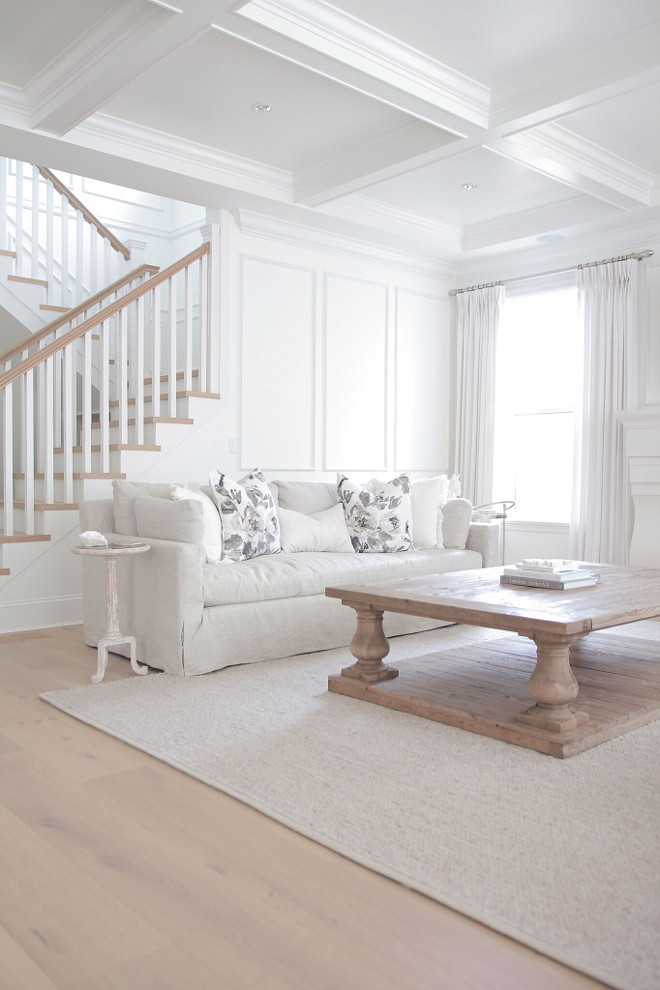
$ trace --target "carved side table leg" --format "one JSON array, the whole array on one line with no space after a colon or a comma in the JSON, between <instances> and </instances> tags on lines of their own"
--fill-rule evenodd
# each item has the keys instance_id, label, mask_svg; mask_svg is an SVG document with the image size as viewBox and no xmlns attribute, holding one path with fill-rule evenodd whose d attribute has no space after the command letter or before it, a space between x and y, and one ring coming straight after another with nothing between
<instances>
[{"instance_id":1,"label":"carved side table leg","mask_svg":"<svg viewBox=\"0 0 660 990\"><path fill-rule=\"evenodd\" d=\"M98 659L97 671L92 677L92 683L99 683L103 678L107 668L109 647L113 645L130 644L130 665L136 674L146 675L149 667L138 664L137 657L136 637L122 634L119 625L119 616L116 565L116 558L112 556L106 556L106 633L99 642L97 647Z\"/></svg>"},{"instance_id":2,"label":"carved side table leg","mask_svg":"<svg viewBox=\"0 0 660 990\"><path fill-rule=\"evenodd\" d=\"M351 653L358 659L355 664L342 670L342 675L370 683L392 679L398 676L399 670L383 664L382 660L389 653L390 647L382 629L383 611L368 607L356 608L357 620L357 629L350 646Z\"/></svg>"},{"instance_id":3,"label":"carved side table leg","mask_svg":"<svg viewBox=\"0 0 660 990\"><path fill-rule=\"evenodd\" d=\"M574 710L569 704L578 696L579 686L571 668L569 659L570 641L535 636L537 651L536 666L528 685L529 692L537 703L525 712L515 717L517 721L550 731L564 734L573 732L589 720L587 713Z\"/></svg>"}]
</instances>

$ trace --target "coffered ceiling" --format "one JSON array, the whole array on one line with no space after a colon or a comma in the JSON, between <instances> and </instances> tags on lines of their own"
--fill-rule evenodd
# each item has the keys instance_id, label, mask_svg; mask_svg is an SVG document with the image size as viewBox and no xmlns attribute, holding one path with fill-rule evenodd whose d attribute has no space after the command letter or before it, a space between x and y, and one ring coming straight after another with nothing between
<instances>
[{"instance_id":1,"label":"coffered ceiling","mask_svg":"<svg viewBox=\"0 0 660 990\"><path fill-rule=\"evenodd\" d=\"M461 4L422 0L224 0L3 0L0 39L0 153L210 206L252 210L417 251L455 263L612 228L643 232L660 223L660 9L657 0L499 0L462 0ZM270 104L270 112L254 111L253 104Z\"/></svg>"}]
</instances>

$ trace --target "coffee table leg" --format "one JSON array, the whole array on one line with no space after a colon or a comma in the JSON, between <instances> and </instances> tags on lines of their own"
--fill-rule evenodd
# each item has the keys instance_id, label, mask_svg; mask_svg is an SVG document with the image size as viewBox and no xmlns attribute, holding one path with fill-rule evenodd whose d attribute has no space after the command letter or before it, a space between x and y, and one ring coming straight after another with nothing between
<instances>
[{"instance_id":1,"label":"coffee table leg","mask_svg":"<svg viewBox=\"0 0 660 990\"><path fill-rule=\"evenodd\" d=\"M577 711L570 707L570 703L578 696L579 686L570 665L569 654L571 640L563 640L534 636L537 650L536 666L528 685L529 692L537 703L525 712L515 717L517 721L559 733L572 732L588 721L588 714Z\"/></svg>"},{"instance_id":2,"label":"coffee table leg","mask_svg":"<svg viewBox=\"0 0 660 990\"><path fill-rule=\"evenodd\" d=\"M382 660L389 653L390 647L382 629L383 611L368 608L355 608L357 616L357 630L349 648L357 660L355 664L342 670L341 675L370 683L396 678L400 674L398 670L383 664Z\"/></svg>"}]
</instances>

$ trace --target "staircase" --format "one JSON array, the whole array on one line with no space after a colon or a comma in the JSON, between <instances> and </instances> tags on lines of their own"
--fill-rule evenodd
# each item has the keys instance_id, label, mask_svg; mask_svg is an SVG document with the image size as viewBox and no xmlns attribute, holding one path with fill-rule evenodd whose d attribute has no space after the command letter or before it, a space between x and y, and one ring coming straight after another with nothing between
<instances>
[{"instance_id":1,"label":"staircase","mask_svg":"<svg viewBox=\"0 0 660 990\"><path fill-rule=\"evenodd\" d=\"M49 200L47 192L40 197L33 191L48 170L34 168L30 184L33 208L29 217L29 233L19 234L20 209L4 209L5 259L13 253L17 271L27 242L30 266L38 256L37 277L14 274L14 278L43 282L48 300L83 296L46 325L0 356L0 419L2 426L2 528L0 532L0 589L26 571L38 576L40 559L48 555L48 567L54 568L54 544L61 545L67 556L57 555L64 574L68 570L71 546L78 531L78 502L87 498L110 497L112 479L140 476L170 449L180 445L197 424L212 417L208 401L220 398L212 386L216 379L215 338L211 331L209 281L212 259L208 241L163 271L147 264L126 272L93 292L88 264L67 273L68 261L47 259L50 222L33 218L40 202ZM91 222L106 243L108 231L92 217ZM58 283L53 293L42 275L47 273ZM96 259L109 251L104 247L94 251Z\"/></svg>"}]
</instances>

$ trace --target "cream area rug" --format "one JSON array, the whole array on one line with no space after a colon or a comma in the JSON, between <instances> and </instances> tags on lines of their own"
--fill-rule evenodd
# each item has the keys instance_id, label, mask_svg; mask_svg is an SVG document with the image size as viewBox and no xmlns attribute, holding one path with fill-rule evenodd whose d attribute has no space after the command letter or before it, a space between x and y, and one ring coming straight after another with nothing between
<instances>
[{"instance_id":1,"label":"cream area rug","mask_svg":"<svg viewBox=\"0 0 660 990\"><path fill-rule=\"evenodd\" d=\"M41 697L60 709L204 781L320 843L595 978L623 990L658 990L660 979L660 720L563 761L506 743L328 692L327 676L353 661L347 649L229 668L189 680L158 673L45 694ZM498 636L497 632L462 626L392 639L389 661L405 663L404 658ZM628 635L660 640L660 623L644 622L625 627Z\"/></svg>"}]
</instances>

